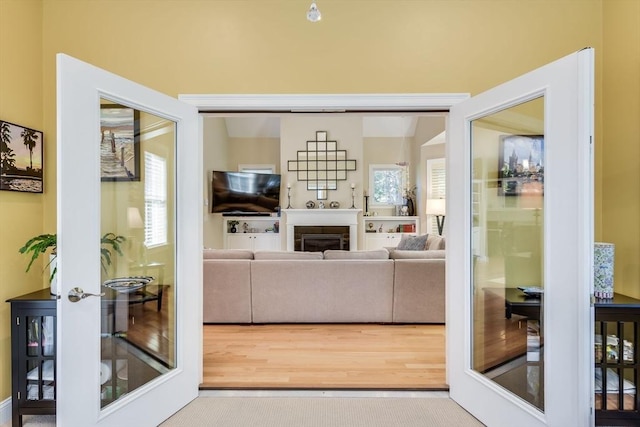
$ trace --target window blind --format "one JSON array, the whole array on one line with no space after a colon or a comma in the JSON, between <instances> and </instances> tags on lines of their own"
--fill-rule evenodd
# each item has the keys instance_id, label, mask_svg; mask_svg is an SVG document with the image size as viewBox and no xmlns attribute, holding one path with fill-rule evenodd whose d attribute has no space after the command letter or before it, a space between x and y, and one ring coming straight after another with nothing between
<instances>
[{"instance_id":1,"label":"window blind","mask_svg":"<svg viewBox=\"0 0 640 427\"><path fill-rule=\"evenodd\" d=\"M167 174L166 159L146 151L144 159L145 165L145 222L144 226L145 238L145 245L148 247L167 244Z\"/></svg>"}]
</instances>

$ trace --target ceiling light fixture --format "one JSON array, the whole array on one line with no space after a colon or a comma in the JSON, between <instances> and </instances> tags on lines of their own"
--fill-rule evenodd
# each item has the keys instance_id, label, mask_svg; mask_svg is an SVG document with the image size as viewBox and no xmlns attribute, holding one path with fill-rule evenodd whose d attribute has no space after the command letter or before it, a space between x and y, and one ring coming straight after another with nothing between
<instances>
[{"instance_id":1,"label":"ceiling light fixture","mask_svg":"<svg viewBox=\"0 0 640 427\"><path fill-rule=\"evenodd\" d=\"M316 22L320 21L322 17L321 13L317 7L316 3L314 2L312 3L311 3L310 7L307 13L307 19L311 22Z\"/></svg>"}]
</instances>

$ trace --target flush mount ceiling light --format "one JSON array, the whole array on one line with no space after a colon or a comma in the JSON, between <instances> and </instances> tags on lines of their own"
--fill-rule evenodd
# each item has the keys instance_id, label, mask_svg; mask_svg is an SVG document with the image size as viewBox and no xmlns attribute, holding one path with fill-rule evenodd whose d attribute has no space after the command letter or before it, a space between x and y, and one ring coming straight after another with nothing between
<instances>
[{"instance_id":1,"label":"flush mount ceiling light","mask_svg":"<svg viewBox=\"0 0 640 427\"><path fill-rule=\"evenodd\" d=\"M307 13L307 19L312 22L316 22L320 21L322 16L315 2L311 3L310 7Z\"/></svg>"}]
</instances>

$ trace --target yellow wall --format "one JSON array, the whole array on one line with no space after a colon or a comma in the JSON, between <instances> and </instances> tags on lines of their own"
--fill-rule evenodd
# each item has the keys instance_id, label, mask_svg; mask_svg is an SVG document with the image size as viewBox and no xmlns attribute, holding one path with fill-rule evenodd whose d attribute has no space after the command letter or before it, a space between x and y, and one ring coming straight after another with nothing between
<instances>
[{"instance_id":1,"label":"yellow wall","mask_svg":"<svg viewBox=\"0 0 640 427\"><path fill-rule=\"evenodd\" d=\"M603 64L603 77L602 103L599 107L603 116L602 136L596 152L602 164L602 213L601 217L602 231L600 241L615 243L615 264L614 289L619 292L640 298L640 179L639 175L640 167L640 2L635 0L604 1Z\"/></svg>"},{"instance_id":2,"label":"yellow wall","mask_svg":"<svg viewBox=\"0 0 640 427\"><path fill-rule=\"evenodd\" d=\"M638 149L640 113L638 83L640 3L635 0L455 0L445 1L383 0L366 2L366 14L361 0L322 0L323 21L313 25L304 19L307 4L285 0L234 1L106 0L0 0L0 118L45 131L45 196L4 192L0 195L1 245L0 262L0 296L8 297L40 286L40 274L25 275L14 249L35 232L55 230L55 54L61 51L174 96L180 93L294 93L481 92L501 82L589 45L596 49L596 239L617 243L616 279L624 291L640 297L638 263ZM0 398L8 395L7 329L0 329ZM6 328L7 310L1 311L0 328Z\"/></svg>"},{"instance_id":3,"label":"yellow wall","mask_svg":"<svg viewBox=\"0 0 640 427\"><path fill-rule=\"evenodd\" d=\"M48 153L55 150L53 135L49 134L53 129L43 129L42 83L42 8L40 0L0 0L0 119L39 130L44 130L44 151ZM10 305L4 302L9 298L37 290L49 285L41 273L43 265L40 261L36 262L29 273L24 272L28 259L17 251L30 237L43 233L43 200L47 195L6 191L0 191L0 402L10 395L11 378L10 361ZM45 179L44 187L46 193L54 183ZM49 165L45 161L44 165L45 171Z\"/></svg>"}]
</instances>

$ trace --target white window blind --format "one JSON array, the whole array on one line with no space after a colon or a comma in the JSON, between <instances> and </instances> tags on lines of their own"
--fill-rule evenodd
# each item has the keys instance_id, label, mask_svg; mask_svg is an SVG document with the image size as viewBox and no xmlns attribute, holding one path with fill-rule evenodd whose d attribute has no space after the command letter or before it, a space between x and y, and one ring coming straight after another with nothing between
<instances>
[{"instance_id":1,"label":"white window blind","mask_svg":"<svg viewBox=\"0 0 640 427\"><path fill-rule=\"evenodd\" d=\"M149 247L167 244L167 178L166 159L151 153L145 151L145 222L144 226L145 236L145 245Z\"/></svg>"},{"instance_id":2,"label":"white window blind","mask_svg":"<svg viewBox=\"0 0 640 427\"><path fill-rule=\"evenodd\" d=\"M427 160L427 199L444 199L446 196L446 164L444 158L440 158L434 159ZM428 219L430 226L430 233L437 235L438 233L437 221L435 216L431 215Z\"/></svg>"}]
</instances>

